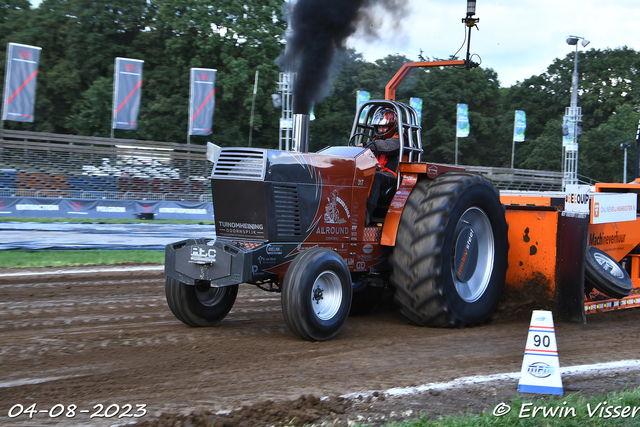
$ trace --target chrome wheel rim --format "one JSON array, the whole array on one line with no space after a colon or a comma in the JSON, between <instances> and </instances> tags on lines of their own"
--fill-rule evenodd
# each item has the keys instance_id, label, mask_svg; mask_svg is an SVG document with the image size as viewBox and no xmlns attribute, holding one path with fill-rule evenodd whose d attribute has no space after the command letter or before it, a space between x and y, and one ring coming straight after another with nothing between
<instances>
[{"instance_id":1,"label":"chrome wheel rim","mask_svg":"<svg viewBox=\"0 0 640 427\"><path fill-rule=\"evenodd\" d=\"M332 319L338 313L342 299L342 288L340 278L332 271L328 270L323 272L316 278L311 291L311 302L313 311L319 319L324 321Z\"/></svg>"},{"instance_id":2,"label":"chrome wheel rim","mask_svg":"<svg viewBox=\"0 0 640 427\"><path fill-rule=\"evenodd\" d=\"M598 253L594 254L594 258L599 265L607 272L613 276L619 279L623 279L624 275L622 269L617 262L613 262L613 260L607 256Z\"/></svg>"},{"instance_id":3,"label":"chrome wheel rim","mask_svg":"<svg viewBox=\"0 0 640 427\"><path fill-rule=\"evenodd\" d=\"M467 303L473 303L483 296L489 284L493 270L495 255L495 242L492 227L487 215L481 208L473 207L466 210L458 221L454 235L455 237L452 254L452 268L451 272L456 290L460 297ZM456 262L465 256L461 252L468 248L467 242L474 239L474 253L471 265L472 270L466 271L464 275L459 274L465 262Z\"/></svg>"}]
</instances>

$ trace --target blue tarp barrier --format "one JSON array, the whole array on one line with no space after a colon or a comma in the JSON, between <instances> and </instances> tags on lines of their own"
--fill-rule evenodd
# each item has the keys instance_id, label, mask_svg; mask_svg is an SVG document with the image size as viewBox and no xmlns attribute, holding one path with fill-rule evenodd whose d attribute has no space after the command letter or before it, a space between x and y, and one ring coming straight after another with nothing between
<instances>
[{"instance_id":1,"label":"blue tarp barrier","mask_svg":"<svg viewBox=\"0 0 640 427\"><path fill-rule=\"evenodd\" d=\"M136 224L115 224L33 223L0 222L0 250L15 249L37 250L48 249L164 249L165 245L188 238L215 237L215 225L185 224L156 224L152 223Z\"/></svg>"},{"instance_id":2,"label":"blue tarp barrier","mask_svg":"<svg viewBox=\"0 0 640 427\"><path fill-rule=\"evenodd\" d=\"M67 218L93 218L100 219L117 218L132 219L141 214L153 214L155 219L184 220L213 220L213 206L211 202L154 201L98 199L80 199L17 197L0 197L0 220L4 217L44 217Z\"/></svg>"}]
</instances>

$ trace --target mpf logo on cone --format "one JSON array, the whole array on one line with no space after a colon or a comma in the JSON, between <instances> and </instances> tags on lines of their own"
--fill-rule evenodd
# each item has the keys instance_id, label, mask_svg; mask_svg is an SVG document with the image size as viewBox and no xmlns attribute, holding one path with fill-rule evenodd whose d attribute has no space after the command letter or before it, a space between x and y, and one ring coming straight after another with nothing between
<instances>
[{"instance_id":1,"label":"mpf logo on cone","mask_svg":"<svg viewBox=\"0 0 640 427\"><path fill-rule=\"evenodd\" d=\"M559 368L559 362L552 315L551 311L537 310L533 312L527 340L518 390L519 392L563 395L563 389Z\"/></svg>"}]
</instances>

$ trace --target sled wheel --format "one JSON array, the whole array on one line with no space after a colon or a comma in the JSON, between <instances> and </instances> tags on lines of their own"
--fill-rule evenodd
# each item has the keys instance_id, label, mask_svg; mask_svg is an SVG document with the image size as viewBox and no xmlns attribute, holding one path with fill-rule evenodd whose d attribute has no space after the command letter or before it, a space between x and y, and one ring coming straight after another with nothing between
<instances>
[{"instance_id":1,"label":"sled wheel","mask_svg":"<svg viewBox=\"0 0 640 427\"><path fill-rule=\"evenodd\" d=\"M629 295L633 287L633 283L628 273L610 256L606 252L591 246L587 246L585 265L585 281L599 291L614 298L623 298Z\"/></svg>"},{"instance_id":2,"label":"sled wheel","mask_svg":"<svg viewBox=\"0 0 640 427\"><path fill-rule=\"evenodd\" d=\"M498 303L504 287L507 266L508 238L504 207L500 201L498 193L489 180L479 175L461 172L443 174L432 180L420 180L413 189L404 208L398 228L395 247L390 259L393 270L391 281L395 288L395 300L400 305L402 313L413 323L424 326L447 327L459 327L482 323L490 317Z\"/></svg>"},{"instance_id":3,"label":"sled wheel","mask_svg":"<svg viewBox=\"0 0 640 427\"><path fill-rule=\"evenodd\" d=\"M307 250L297 256L290 265L283 280L281 301L284 318L290 330L300 338L312 341L320 341L330 339L336 335L344 323L348 315L352 298L352 285L349 271L343 259L331 249L315 247Z\"/></svg>"},{"instance_id":4,"label":"sled wheel","mask_svg":"<svg viewBox=\"0 0 640 427\"><path fill-rule=\"evenodd\" d=\"M374 286L364 281L362 282L354 283L352 301L349 316L359 316L371 313L380 301L384 293L385 288L381 286Z\"/></svg>"},{"instance_id":5,"label":"sled wheel","mask_svg":"<svg viewBox=\"0 0 640 427\"><path fill-rule=\"evenodd\" d=\"M216 288L212 288L208 284L200 285L187 285L172 278L166 276L165 287L165 292L167 301L170 309L177 319L190 326L196 327L213 326L221 321L230 311L235 301L238 290L238 285Z\"/></svg>"}]
</instances>

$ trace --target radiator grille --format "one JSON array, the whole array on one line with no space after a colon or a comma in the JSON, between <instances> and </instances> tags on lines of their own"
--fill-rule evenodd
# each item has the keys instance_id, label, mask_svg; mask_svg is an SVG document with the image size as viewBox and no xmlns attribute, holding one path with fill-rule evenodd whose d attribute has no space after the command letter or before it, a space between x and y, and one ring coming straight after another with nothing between
<instances>
[{"instance_id":1,"label":"radiator grille","mask_svg":"<svg viewBox=\"0 0 640 427\"><path fill-rule=\"evenodd\" d=\"M276 230L279 237L294 237L301 236L301 228L300 211L297 186L293 185L274 185L274 197L276 217Z\"/></svg>"},{"instance_id":2,"label":"radiator grille","mask_svg":"<svg viewBox=\"0 0 640 427\"><path fill-rule=\"evenodd\" d=\"M256 149L231 148L227 147L221 149L212 172L212 177L226 179L264 180L266 158L266 150Z\"/></svg>"}]
</instances>

